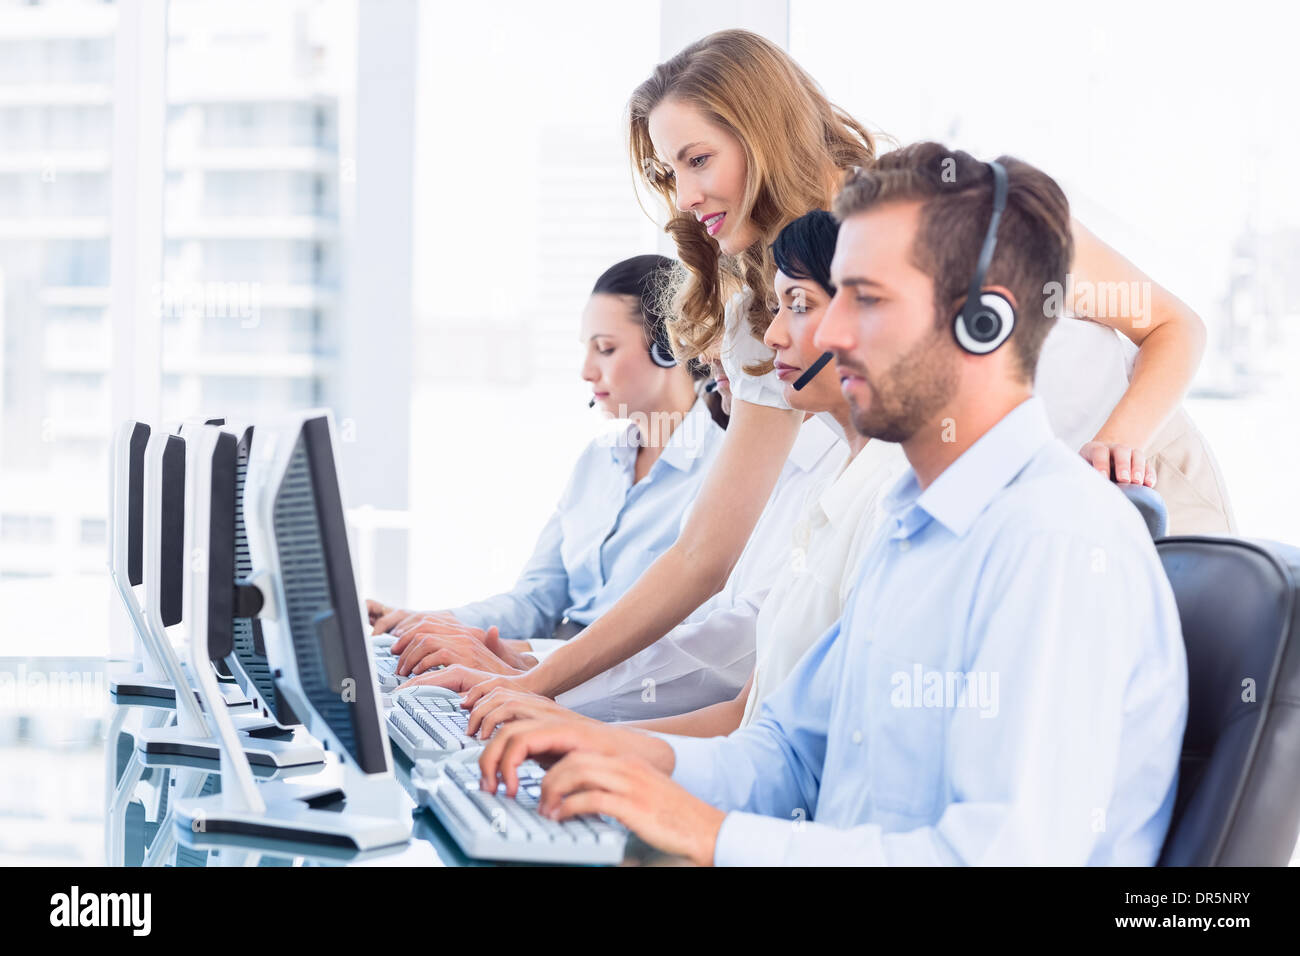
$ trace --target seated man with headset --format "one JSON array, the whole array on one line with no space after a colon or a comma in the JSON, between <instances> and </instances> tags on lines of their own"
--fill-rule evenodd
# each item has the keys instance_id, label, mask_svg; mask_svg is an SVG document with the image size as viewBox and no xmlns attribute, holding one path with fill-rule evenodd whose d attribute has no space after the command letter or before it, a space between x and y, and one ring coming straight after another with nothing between
<instances>
[{"instance_id":1,"label":"seated man with headset","mask_svg":"<svg viewBox=\"0 0 1300 956\"><path fill-rule=\"evenodd\" d=\"M560 757L544 778L540 809L555 818L595 812L614 816L651 844L705 864L1153 864L1170 821L1187 706L1186 661L1174 598L1144 524L1122 495L1052 434L1041 400L1031 394L1039 348L1053 321L1042 290L1065 279L1072 253L1067 200L1053 179L1010 157L988 165L930 142L896 150L850 180L835 202L841 226L831 275L837 291L815 340L833 354L860 433L901 444L910 466L884 500L887 518L867 549L843 617L818 639L750 725L725 738L683 738L571 720L520 721L502 726L479 759L485 787L517 789L516 766L529 755Z\"/></svg>"}]
</instances>

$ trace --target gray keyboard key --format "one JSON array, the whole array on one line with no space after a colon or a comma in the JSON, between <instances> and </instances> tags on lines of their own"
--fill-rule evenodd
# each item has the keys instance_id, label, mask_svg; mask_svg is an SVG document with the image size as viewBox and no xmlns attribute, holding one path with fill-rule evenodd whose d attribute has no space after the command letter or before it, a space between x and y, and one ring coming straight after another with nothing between
<instances>
[{"instance_id":1,"label":"gray keyboard key","mask_svg":"<svg viewBox=\"0 0 1300 956\"><path fill-rule=\"evenodd\" d=\"M507 825L507 816L506 811L493 796L478 790L464 791L471 801L491 827L493 831L504 838Z\"/></svg>"}]
</instances>

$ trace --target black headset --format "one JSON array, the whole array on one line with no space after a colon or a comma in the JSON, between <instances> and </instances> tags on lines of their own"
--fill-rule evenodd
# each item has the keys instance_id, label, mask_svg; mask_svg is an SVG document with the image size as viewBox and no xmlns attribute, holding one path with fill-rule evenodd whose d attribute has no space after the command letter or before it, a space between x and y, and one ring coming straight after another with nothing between
<instances>
[{"instance_id":1,"label":"black headset","mask_svg":"<svg viewBox=\"0 0 1300 956\"><path fill-rule=\"evenodd\" d=\"M1008 178L1005 168L995 161L987 164L993 174L994 190L992 214L965 302L954 318L954 333L959 346L969 353L983 355L991 353L1003 344L1013 331L1016 317L1013 305L1006 297L998 293L981 291L995 250L997 229L1006 204L1008 189Z\"/></svg>"},{"instance_id":2,"label":"black headset","mask_svg":"<svg viewBox=\"0 0 1300 956\"><path fill-rule=\"evenodd\" d=\"M994 181L994 197L992 214L965 302L954 318L954 335L960 347L970 353L980 355L989 354L1002 345L1013 331L1016 317L1012 303L1002 294L981 291L996 245L996 233L1006 202L1008 190L1008 177L1005 169L999 162L988 162ZM793 385L794 390L802 390L834 356L827 350Z\"/></svg>"}]
</instances>

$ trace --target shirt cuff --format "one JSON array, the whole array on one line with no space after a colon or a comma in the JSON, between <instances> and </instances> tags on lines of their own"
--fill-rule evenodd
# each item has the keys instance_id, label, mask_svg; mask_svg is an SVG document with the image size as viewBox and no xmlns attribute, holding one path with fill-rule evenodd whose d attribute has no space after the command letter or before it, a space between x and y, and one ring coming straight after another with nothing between
<instances>
[{"instance_id":1,"label":"shirt cuff","mask_svg":"<svg viewBox=\"0 0 1300 956\"><path fill-rule=\"evenodd\" d=\"M715 845L714 865L722 866L776 865L787 856L789 841L795 830L805 824L801 818L783 819L734 811L727 814L720 828ZM716 806L721 790L715 786L714 779L718 764L716 752L719 738L682 737L652 732L656 736L668 743L674 753L675 762L671 779L699 798Z\"/></svg>"},{"instance_id":2,"label":"shirt cuff","mask_svg":"<svg viewBox=\"0 0 1300 956\"><path fill-rule=\"evenodd\" d=\"M764 866L781 865L787 856L790 840L797 828L806 824L797 819L786 820L743 812L730 812L724 819L717 836L713 861L715 866Z\"/></svg>"},{"instance_id":3,"label":"shirt cuff","mask_svg":"<svg viewBox=\"0 0 1300 956\"><path fill-rule=\"evenodd\" d=\"M670 746L674 753L674 766L671 779L701 799L716 805L718 794L714 786L714 776L717 764L717 748L718 738L696 738L652 732Z\"/></svg>"}]
</instances>

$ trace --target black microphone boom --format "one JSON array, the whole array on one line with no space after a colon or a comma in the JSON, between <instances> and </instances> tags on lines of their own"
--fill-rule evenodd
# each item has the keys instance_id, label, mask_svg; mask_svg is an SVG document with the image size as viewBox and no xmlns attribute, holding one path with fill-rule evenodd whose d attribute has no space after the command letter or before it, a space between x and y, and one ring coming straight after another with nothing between
<instances>
[{"instance_id":1,"label":"black microphone boom","mask_svg":"<svg viewBox=\"0 0 1300 956\"><path fill-rule=\"evenodd\" d=\"M828 351L823 353L815 363L793 384L793 388L797 391L801 391L834 357L832 352Z\"/></svg>"}]
</instances>

